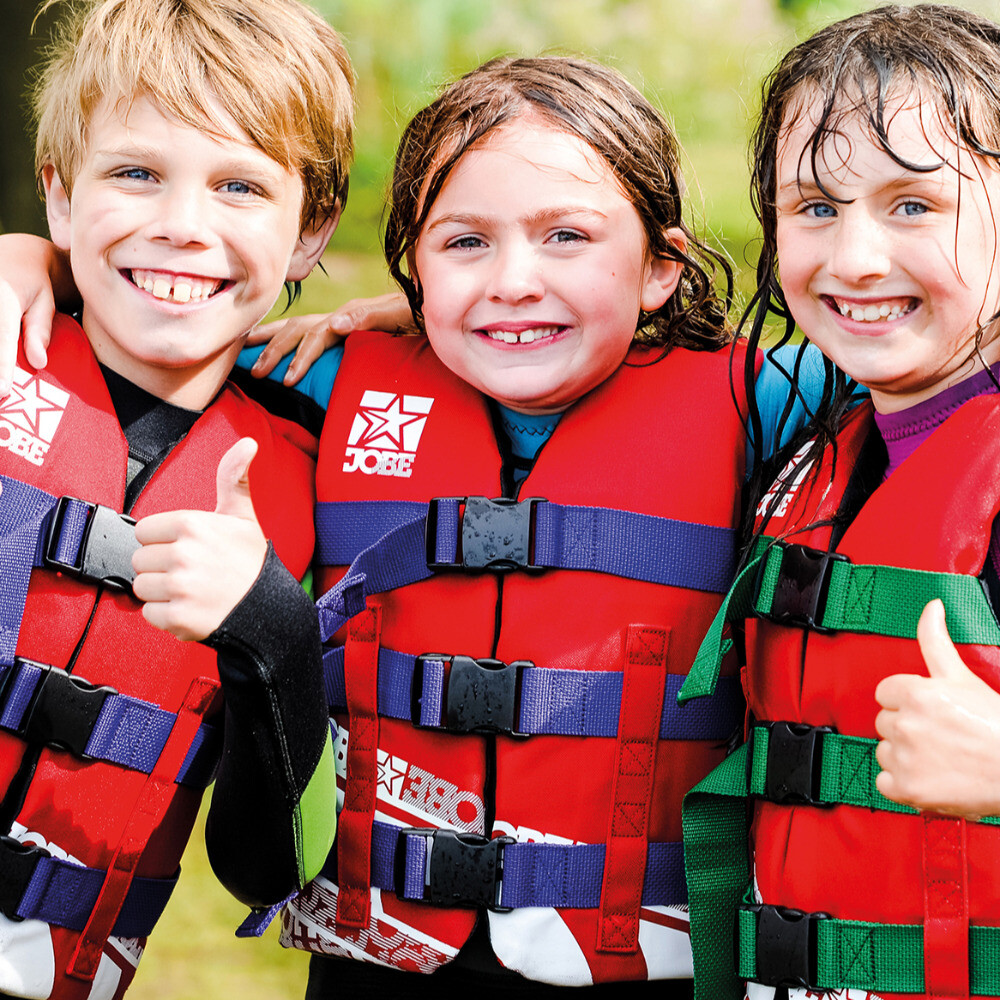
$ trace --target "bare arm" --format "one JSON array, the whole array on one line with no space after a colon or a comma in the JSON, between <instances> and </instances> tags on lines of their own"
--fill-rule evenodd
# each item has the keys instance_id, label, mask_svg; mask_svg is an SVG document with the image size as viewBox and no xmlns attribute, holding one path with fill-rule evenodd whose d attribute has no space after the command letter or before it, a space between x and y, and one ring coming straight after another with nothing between
<instances>
[{"instance_id":1,"label":"bare arm","mask_svg":"<svg viewBox=\"0 0 1000 1000\"><path fill-rule=\"evenodd\" d=\"M281 358L294 350L295 356L284 378L284 384L295 385L324 351L341 342L352 330L383 330L391 332L407 332L413 329L413 321L408 302L401 293L388 293L374 298L350 300L331 314L313 314L282 319L258 328L248 337L248 345L268 343L252 369L253 376L263 377L270 373Z\"/></svg>"},{"instance_id":2,"label":"bare arm","mask_svg":"<svg viewBox=\"0 0 1000 1000\"><path fill-rule=\"evenodd\" d=\"M41 238L25 234L0 234L0 398L6 395L10 387L17 354L18 340L23 332L25 352L29 363L36 369L44 367L47 361L46 354L56 302L63 308L73 308L78 299L67 257L50 242Z\"/></svg>"}]
</instances>

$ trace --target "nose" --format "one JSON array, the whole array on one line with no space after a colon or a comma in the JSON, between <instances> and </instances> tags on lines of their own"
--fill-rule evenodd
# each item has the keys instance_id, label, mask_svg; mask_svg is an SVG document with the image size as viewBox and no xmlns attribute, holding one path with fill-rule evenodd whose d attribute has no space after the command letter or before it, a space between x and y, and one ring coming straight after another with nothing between
<instances>
[{"instance_id":1,"label":"nose","mask_svg":"<svg viewBox=\"0 0 1000 1000\"><path fill-rule=\"evenodd\" d=\"M156 200L154 219L151 219L149 233L152 240L178 246L205 245L209 239L209 205L200 187L192 184L175 183L167 186Z\"/></svg>"},{"instance_id":2,"label":"nose","mask_svg":"<svg viewBox=\"0 0 1000 1000\"><path fill-rule=\"evenodd\" d=\"M531 243L523 238L508 242L497 250L491 262L487 294L490 301L508 303L537 300L543 297L544 293L540 261Z\"/></svg>"},{"instance_id":3,"label":"nose","mask_svg":"<svg viewBox=\"0 0 1000 1000\"><path fill-rule=\"evenodd\" d=\"M827 266L832 276L851 284L864 284L887 276L892 267L891 234L865 206L857 204L846 204L839 207L839 216L832 236Z\"/></svg>"}]
</instances>

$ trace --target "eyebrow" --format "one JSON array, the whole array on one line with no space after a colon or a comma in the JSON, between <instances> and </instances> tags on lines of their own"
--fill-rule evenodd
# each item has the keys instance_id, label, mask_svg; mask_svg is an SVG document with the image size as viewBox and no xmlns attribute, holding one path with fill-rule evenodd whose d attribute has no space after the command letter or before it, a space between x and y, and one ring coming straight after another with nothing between
<instances>
[{"instance_id":1,"label":"eyebrow","mask_svg":"<svg viewBox=\"0 0 1000 1000\"><path fill-rule=\"evenodd\" d=\"M216 165L218 173L263 178L277 178L281 172L280 165L261 151L264 161L242 159L237 156L221 161ZM164 149L157 147L125 143L121 145L95 149L94 154L95 160L101 158L115 160L155 161L163 157Z\"/></svg>"},{"instance_id":2,"label":"eyebrow","mask_svg":"<svg viewBox=\"0 0 1000 1000\"><path fill-rule=\"evenodd\" d=\"M595 209L576 206L554 206L520 217L518 221L533 225L548 224L556 221L577 218L597 220L607 220L607 215ZM498 221L497 216L466 212L456 212L441 216L428 226L426 231L430 232L442 226L453 225L480 227L492 225Z\"/></svg>"}]
</instances>

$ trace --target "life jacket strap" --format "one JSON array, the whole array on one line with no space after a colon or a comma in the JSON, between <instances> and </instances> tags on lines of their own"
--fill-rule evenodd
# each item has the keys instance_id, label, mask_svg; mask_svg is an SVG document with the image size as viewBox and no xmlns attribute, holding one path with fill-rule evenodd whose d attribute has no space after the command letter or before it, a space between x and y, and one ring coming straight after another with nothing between
<instances>
[{"instance_id":1,"label":"life jacket strap","mask_svg":"<svg viewBox=\"0 0 1000 1000\"><path fill-rule=\"evenodd\" d=\"M0 837L0 911L11 920L33 919L78 931L84 928L94 908L107 875L106 870L87 867L51 856L47 850L6 837ZM133 880L123 906L114 924L113 935L125 937L145 937L150 933L166 905L180 872L171 878L159 879L138 877Z\"/></svg>"},{"instance_id":2,"label":"life jacket strap","mask_svg":"<svg viewBox=\"0 0 1000 1000\"><path fill-rule=\"evenodd\" d=\"M964 574L938 573L874 564L854 564L841 554L759 537L747 565L740 571L702 643L679 697L681 702L713 692L723 657L732 644L724 632L727 625L754 615L785 625L821 632L843 631L915 639L918 620L927 602L939 597L944 603L950 636L958 644L1000 645L1000 628L979 578Z\"/></svg>"},{"instance_id":3,"label":"life jacket strap","mask_svg":"<svg viewBox=\"0 0 1000 1000\"><path fill-rule=\"evenodd\" d=\"M514 501L506 498L454 497L433 499L427 504L387 502L320 502L316 514L319 564L349 566L345 576L317 602L324 640L364 607L367 596L425 580L438 571L503 572L515 569L531 572L554 568L600 572L636 580L723 594L729 585L735 562L735 532L731 529L605 508L561 505L537 497Z\"/></svg>"},{"instance_id":4,"label":"life jacket strap","mask_svg":"<svg viewBox=\"0 0 1000 1000\"><path fill-rule=\"evenodd\" d=\"M17 657L12 666L0 666L0 727L28 741L68 752L84 760L100 760L149 775L162 752L178 715L146 701L118 693L114 688L96 686L57 667ZM222 734L219 728L202 722L175 778L177 783L203 789L212 781L221 756Z\"/></svg>"},{"instance_id":5,"label":"life jacket strap","mask_svg":"<svg viewBox=\"0 0 1000 1000\"><path fill-rule=\"evenodd\" d=\"M415 655L381 647L378 652L378 712L381 716L408 721L417 726L458 733L467 732L503 733L513 735L617 736L624 674L620 671L547 669L528 661L509 662L440 653ZM676 700L685 676L667 674L659 730L659 739L690 740L726 740L743 721L744 702L738 677L721 677L713 700L681 707ZM344 646L326 649L323 662L325 692L332 711L345 711Z\"/></svg>"},{"instance_id":6,"label":"life jacket strap","mask_svg":"<svg viewBox=\"0 0 1000 1000\"><path fill-rule=\"evenodd\" d=\"M573 845L513 842L510 838L492 838L450 830L398 827L375 819L372 829L371 886L396 893L401 899L452 906L482 906L498 912L530 906L597 909L600 905L605 858L605 844ZM683 904L687 898L684 881L682 845L678 842L649 843L642 893L642 906ZM478 883L484 887L474 898L458 901L470 871L485 871L490 875ZM321 874L335 882L337 875L334 851ZM456 851L468 860L462 872L455 863Z\"/></svg>"},{"instance_id":7,"label":"life jacket strap","mask_svg":"<svg viewBox=\"0 0 1000 1000\"><path fill-rule=\"evenodd\" d=\"M795 985L815 990L856 989L879 993L926 993L924 967L924 928L920 925L896 925L837 919L825 913L809 914L781 907L747 901L738 909L738 974L743 978L771 985ZM969 992L975 996L1000 996L1000 927L968 926Z\"/></svg>"},{"instance_id":8,"label":"life jacket strap","mask_svg":"<svg viewBox=\"0 0 1000 1000\"><path fill-rule=\"evenodd\" d=\"M802 723L770 722L753 725L748 738L748 794L781 804L808 804L822 807L844 804L871 810L917 815L917 810L890 800L878 791L875 780L881 769L875 755L879 740L836 733L828 727L812 727ZM1000 825L1000 817L982 817L978 822L989 825Z\"/></svg>"},{"instance_id":9,"label":"life jacket strap","mask_svg":"<svg viewBox=\"0 0 1000 1000\"><path fill-rule=\"evenodd\" d=\"M57 497L14 478L0 475L0 577L5 583L0 598L0 664L13 664L32 568L43 567L118 589L129 589L134 578L130 557L138 546L134 533L134 520L109 508L70 497Z\"/></svg>"}]
</instances>

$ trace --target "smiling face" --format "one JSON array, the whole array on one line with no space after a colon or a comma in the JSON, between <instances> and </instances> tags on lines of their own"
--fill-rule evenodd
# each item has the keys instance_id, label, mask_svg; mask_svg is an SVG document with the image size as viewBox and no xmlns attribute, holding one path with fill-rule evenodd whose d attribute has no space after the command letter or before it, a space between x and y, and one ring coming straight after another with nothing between
<instances>
[{"instance_id":1,"label":"smiling face","mask_svg":"<svg viewBox=\"0 0 1000 1000\"><path fill-rule=\"evenodd\" d=\"M810 162L810 144L815 125L806 111L784 125L779 143L776 180L777 252L781 284L788 306L801 330L846 373L871 389L875 407L884 412L901 409L934 395L982 367L973 355L977 330L986 325L980 347L988 364L1000 359L1000 341L991 320L1000 306L1000 265L993 209L1000 204L1000 174L995 166L953 142L930 102L921 106L917 95L891 101L885 115L889 145L898 158L914 166L945 165L926 171L905 168L876 143L866 122L856 115L844 116L817 156L815 177Z\"/></svg>"},{"instance_id":2,"label":"smiling face","mask_svg":"<svg viewBox=\"0 0 1000 1000\"><path fill-rule=\"evenodd\" d=\"M582 140L562 130L522 119L496 131L461 157L432 205L415 248L413 263L423 296L423 315L429 342L442 362L464 381L513 410L526 413L559 413L605 380L621 365L634 335L640 310L652 311L662 306L676 287L683 266L675 261L650 257L640 217L601 157ZM667 234L679 247L684 245L680 230Z\"/></svg>"},{"instance_id":3,"label":"smiling face","mask_svg":"<svg viewBox=\"0 0 1000 1000\"><path fill-rule=\"evenodd\" d=\"M160 398L191 409L207 406L230 370L249 330L267 313L285 282L306 277L335 225L334 219L300 235L302 180L251 144L220 107L213 109L215 119L231 126L227 135L220 137L165 116L151 100L142 96L121 112L106 100L91 124L86 153L76 173L70 197L51 167L45 173L47 207L53 242L70 253L73 275L83 300L82 324L98 360Z\"/></svg>"}]
</instances>

